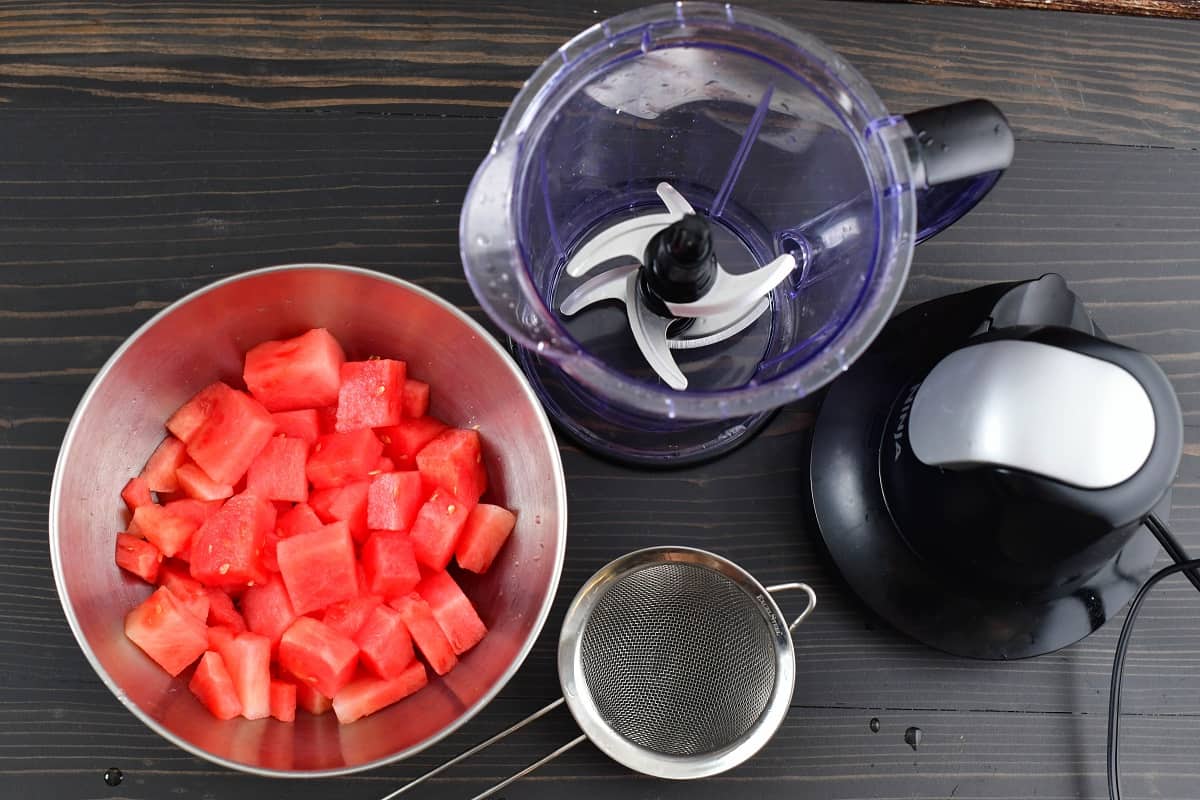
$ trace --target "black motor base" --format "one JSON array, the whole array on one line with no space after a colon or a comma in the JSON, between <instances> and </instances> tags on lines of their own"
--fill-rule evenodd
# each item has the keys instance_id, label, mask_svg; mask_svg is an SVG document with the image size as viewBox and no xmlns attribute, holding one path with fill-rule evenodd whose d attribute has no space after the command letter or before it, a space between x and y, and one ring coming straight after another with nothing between
<instances>
[{"instance_id":1,"label":"black motor base","mask_svg":"<svg viewBox=\"0 0 1200 800\"><path fill-rule=\"evenodd\" d=\"M1078 641L1103 625L1129 601L1150 572L1160 547L1144 527L1096 570L1065 586L1000 586L974 579L970 573L924 558L912 549L890 514L880 479L880 451L893 444L885 439L885 423L909 386L973 334L1001 297L1017 283L989 287L921 304L894 319L862 358L832 386L822 405L814 432L810 473L815 516L829 553L850 585L869 607L900 631L932 647L955 655L984 659L1017 659L1048 653ZM1169 508L1169 494L1159 509Z\"/></svg>"}]
</instances>

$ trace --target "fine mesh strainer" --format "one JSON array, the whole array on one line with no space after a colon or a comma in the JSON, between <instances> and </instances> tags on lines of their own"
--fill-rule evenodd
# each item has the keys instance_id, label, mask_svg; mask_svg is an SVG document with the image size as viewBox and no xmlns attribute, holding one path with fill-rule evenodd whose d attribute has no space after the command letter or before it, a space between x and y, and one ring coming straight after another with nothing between
<instances>
[{"instance_id":1,"label":"fine mesh strainer","mask_svg":"<svg viewBox=\"0 0 1200 800\"><path fill-rule=\"evenodd\" d=\"M385 797L390 800L527 725L565 702L584 734L476 797L487 797L588 739L614 760L643 774L672 779L700 778L726 771L751 757L771 738L785 717L793 694L795 666L791 632L815 609L816 595L805 583L788 583L765 588L736 564L706 551L678 546L637 550L604 566L583 586L567 611L559 642L558 665L563 697ZM795 589L807 594L807 606L789 626L770 594Z\"/></svg>"}]
</instances>

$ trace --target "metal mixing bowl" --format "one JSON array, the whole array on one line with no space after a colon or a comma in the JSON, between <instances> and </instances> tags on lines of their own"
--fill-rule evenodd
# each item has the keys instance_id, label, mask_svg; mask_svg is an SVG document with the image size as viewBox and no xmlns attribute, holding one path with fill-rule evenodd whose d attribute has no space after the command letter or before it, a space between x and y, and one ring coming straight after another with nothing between
<instances>
[{"instance_id":1,"label":"metal mixing bowl","mask_svg":"<svg viewBox=\"0 0 1200 800\"><path fill-rule=\"evenodd\" d=\"M176 302L141 327L111 357L88 388L67 430L54 475L49 516L50 549L58 592L73 633L94 669L119 700L156 732L192 753L228 767L263 775L297 777L346 774L410 756L451 733L488 703L520 667L543 625L557 589L565 547L567 495L556 441L542 409L506 352L465 314L421 288L381 274L333 265L293 265L251 272L215 283ZM451 673L398 704L348 726L339 726L332 714L315 717L301 711L292 725L270 719L218 721L191 695L183 678L172 679L123 636L123 618L152 588L114 566L114 535L125 527L126 514L119 493L128 478L138 473L163 434L166 416L198 390L216 379L240 380L243 353L260 341L291 336L313 327L328 327L353 359L377 354L406 360L411 375L433 386L431 412L454 425L480 429L494 501L519 512L515 531L492 569L483 576L465 575L462 585L491 631Z\"/></svg>"}]
</instances>

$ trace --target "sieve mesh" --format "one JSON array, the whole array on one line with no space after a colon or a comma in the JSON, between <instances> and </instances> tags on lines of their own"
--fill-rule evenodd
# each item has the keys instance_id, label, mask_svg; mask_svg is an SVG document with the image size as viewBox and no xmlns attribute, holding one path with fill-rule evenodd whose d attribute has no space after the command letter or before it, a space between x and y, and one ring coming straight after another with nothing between
<instances>
[{"instance_id":1,"label":"sieve mesh","mask_svg":"<svg viewBox=\"0 0 1200 800\"><path fill-rule=\"evenodd\" d=\"M766 708L776 682L776 647L765 609L737 583L717 571L695 564L667 562L651 565L622 576L609 587L584 624L579 655L585 685L601 717L617 734L638 745L662 755L690 757L714 752L734 742L754 725Z\"/></svg>"}]
</instances>

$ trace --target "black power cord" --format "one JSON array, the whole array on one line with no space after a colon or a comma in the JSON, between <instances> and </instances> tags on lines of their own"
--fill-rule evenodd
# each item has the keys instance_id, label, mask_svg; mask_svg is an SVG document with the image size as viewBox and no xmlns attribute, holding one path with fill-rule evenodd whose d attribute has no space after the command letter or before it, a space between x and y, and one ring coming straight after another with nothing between
<instances>
[{"instance_id":1,"label":"black power cord","mask_svg":"<svg viewBox=\"0 0 1200 800\"><path fill-rule=\"evenodd\" d=\"M1109 699L1107 741L1107 769L1110 800L1120 800L1119 752L1120 700L1124 666L1135 619L1145 598L1160 581L1182 571L1195 588L1200 592L1200 559L1188 559L1186 553L1167 527L1153 514L1146 519L1146 524L1175 563L1154 573L1138 591L1131 602L1119 636L1115 651Z\"/></svg>"}]
</instances>

